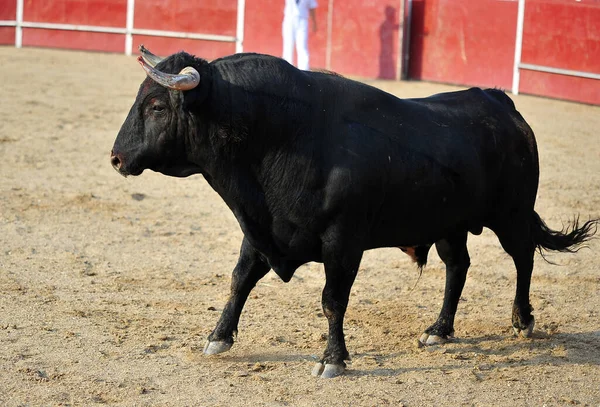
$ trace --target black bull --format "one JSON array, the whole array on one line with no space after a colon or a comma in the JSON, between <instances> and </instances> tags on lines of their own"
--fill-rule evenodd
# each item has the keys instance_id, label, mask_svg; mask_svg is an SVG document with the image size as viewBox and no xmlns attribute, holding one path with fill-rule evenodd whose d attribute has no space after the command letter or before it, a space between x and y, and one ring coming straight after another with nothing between
<instances>
[{"instance_id":1,"label":"black bull","mask_svg":"<svg viewBox=\"0 0 600 407\"><path fill-rule=\"evenodd\" d=\"M485 226L493 231L517 268L517 284L511 323L517 335L530 336L534 325L529 293L535 250L573 251L596 231L597 220L590 220L579 226L577 221L563 232L550 230L534 210L539 174L538 155L534 133L502 90L476 88L418 99L399 99L381 90L328 73L299 71L279 58L244 53L208 62L182 52L161 60L142 47L139 61L148 74L117 137L111 155L112 165L123 175L139 175L145 168L178 177L201 173L233 212L244 234L239 259L232 276L231 294L204 350L208 355L223 352L232 347L242 309L251 289L271 268L287 283L299 266L310 261L324 262L326 280L321 303L330 328L326 349L313 374L329 378L341 374L349 357L343 333L343 320L351 290L364 250L382 247L404 247L423 265L433 243L446 267L446 284L443 305L437 321L426 329L420 340L426 344L441 342L454 334L454 318L470 262L466 244L468 232L479 234Z\"/></svg>"}]
</instances>

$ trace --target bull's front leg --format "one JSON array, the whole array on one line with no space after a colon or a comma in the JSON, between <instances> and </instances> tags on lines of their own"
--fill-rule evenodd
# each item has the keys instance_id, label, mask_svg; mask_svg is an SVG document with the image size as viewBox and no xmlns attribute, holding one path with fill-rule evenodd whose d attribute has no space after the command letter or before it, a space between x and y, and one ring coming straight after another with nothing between
<instances>
[{"instance_id":1,"label":"bull's front leg","mask_svg":"<svg viewBox=\"0 0 600 407\"><path fill-rule=\"evenodd\" d=\"M236 266L233 271L231 285L231 293L215 329L208 337L208 341L204 349L204 354L211 355L221 353L229 350L232 346L234 342L234 337L237 333L239 319L244 305L251 291L259 280L266 275L270 268L260 255L244 237L242 244L238 261Z\"/></svg>"},{"instance_id":2,"label":"bull's front leg","mask_svg":"<svg viewBox=\"0 0 600 407\"><path fill-rule=\"evenodd\" d=\"M346 365L345 361L350 359L348 351L346 347L343 329L344 316L347 308L351 288L357 273L362 255L362 251L350 251L339 251L334 252L324 260L326 283L322 295L322 305L324 313L328 321L328 330L327 345L322 358L313 368L312 375L327 378L332 378L340 375L345 371Z\"/></svg>"}]
</instances>

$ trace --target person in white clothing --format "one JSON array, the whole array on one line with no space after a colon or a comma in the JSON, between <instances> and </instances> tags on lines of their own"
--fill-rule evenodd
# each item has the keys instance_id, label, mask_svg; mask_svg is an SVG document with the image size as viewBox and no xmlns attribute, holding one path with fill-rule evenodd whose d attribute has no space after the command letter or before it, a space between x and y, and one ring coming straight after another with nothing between
<instances>
[{"instance_id":1,"label":"person in white clothing","mask_svg":"<svg viewBox=\"0 0 600 407\"><path fill-rule=\"evenodd\" d=\"M317 30L316 16L317 0L285 0L284 18L282 26L283 48L283 58L293 65L293 53L295 44L297 55L297 68L304 70L309 70L308 33L308 24L309 16L312 21L313 33Z\"/></svg>"}]
</instances>

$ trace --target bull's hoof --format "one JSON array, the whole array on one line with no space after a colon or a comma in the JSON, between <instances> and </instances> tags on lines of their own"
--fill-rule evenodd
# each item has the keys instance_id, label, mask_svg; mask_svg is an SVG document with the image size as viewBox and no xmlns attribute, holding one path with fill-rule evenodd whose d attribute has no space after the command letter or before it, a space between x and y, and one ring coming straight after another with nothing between
<instances>
[{"instance_id":1,"label":"bull's hoof","mask_svg":"<svg viewBox=\"0 0 600 407\"><path fill-rule=\"evenodd\" d=\"M207 342L204 348L203 353L207 355L214 355L228 351L232 346L232 345L233 344L222 341L207 341Z\"/></svg>"},{"instance_id":2,"label":"bull's hoof","mask_svg":"<svg viewBox=\"0 0 600 407\"><path fill-rule=\"evenodd\" d=\"M425 333L423 333L419 339L419 342L424 345L438 345L442 344L447 343L452 336L452 335L447 336L447 337L436 335Z\"/></svg>"},{"instance_id":3,"label":"bull's hoof","mask_svg":"<svg viewBox=\"0 0 600 407\"><path fill-rule=\"evenodd\" d=\"M535 323L536 322L533 318L526 328L522 329L523 328L513 326L513 329L515 336L520 337L518 336L525 338L530 338L532 335Z\"/></svg>"},{"instance_id":4,"label":"bull's hoof","mask_svg":"<svg viewBox=\"0 0 600 407\"><path fill-rule=\"evenodd\" d=\"M319 362L315 364L312 370L311 375L315 377L328 378L326 379L333 378L339 376L343 374L345 370L345 366L341 365L331 364L326 364Z\"/></svg>"}]
</instances>

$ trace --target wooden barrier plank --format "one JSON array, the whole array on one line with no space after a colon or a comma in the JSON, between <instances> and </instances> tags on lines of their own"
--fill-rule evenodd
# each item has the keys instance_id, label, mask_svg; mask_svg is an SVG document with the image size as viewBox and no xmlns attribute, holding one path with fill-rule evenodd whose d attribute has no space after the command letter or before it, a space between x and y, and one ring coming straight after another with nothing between
<instances>
[{"instance_id":1,"label":"wooden barrier plank","mask_svg":"<svg viewBox=\"0 0 600 407\"><path fill-rule=\"evenodd\" d=\"M102 33L78 31L70 31L34 28L23 28L23 46L46 47L67 49L95 51L114 52L123 53L125 46L125 36L121 34Z\"/></svg>"},{"instance_id":2,"label":"wooden barrier plank","mask_svg":"<svg viewBox=\"0 0 600 407\"><path fill-rule=\"evenodd\" d=\"M32 22L103 26L110 27L125 27L126 17L127 0L38 0L34 1L24 1L23 15L24 21Z\"/></svg>"},{"instance_id":3,"label":"wooden barrier plank","mask_svg":"<svg viewBox=\"0 0 600 407\"><path fill-rule=\"evenodd\" d=\"M198 33L236 36L237 6L237 0L174 0L170 1L160 0L135 1L135 28Z\"/></svg>"},{"instance_id":4,"label":"wooden barrier plank","mask_svg":"<svg viewBox=\"0 0 600 407\"><path fill-rule=\"evenodd\" d=\"M133 53L138 54L138 45L143 44L155 54L164 57L182 50L204 59L211 60L234 53L235 51L235 43L231 42L222 42L190 39L170 38L153 36L133 35Z\"/></svg>"},{"instance_id":5,"label":"wooden barrier plank","mask_svg":"<svg viewBox=\"0 0 600 407\"><path fill-rule=\"evenodd\" d=\"M600 0L582 0L577 2L561 0L526 0L522 54L521 63L600 74ZM583 78L521 69L520 92L594 104L600 104L600 80Z\"/></svg>"}]
</instances>

